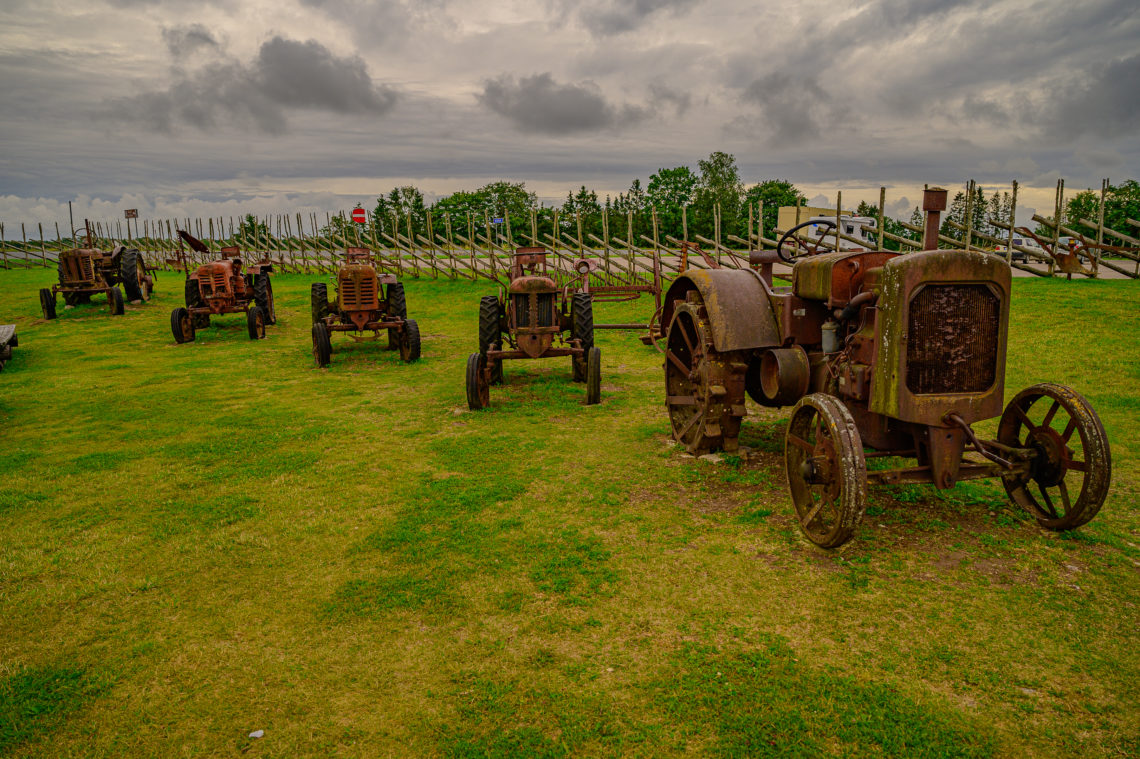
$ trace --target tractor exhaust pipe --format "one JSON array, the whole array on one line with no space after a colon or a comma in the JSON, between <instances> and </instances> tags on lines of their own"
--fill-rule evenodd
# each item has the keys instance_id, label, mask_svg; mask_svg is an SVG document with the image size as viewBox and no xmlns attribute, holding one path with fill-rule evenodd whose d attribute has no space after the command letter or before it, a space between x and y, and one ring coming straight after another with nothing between
<instances>
[{"instance_id":1,"label":"tractor exhaust pipe","mask_svg":"<svg viewBox=\"0 0 1140 759\"><path fill-rule=\"evenodd\" d=\"M924 189L923 204L923 209L926 213L926 220L924 229L923 250L936 250L939 246L939 238L940 216L947 206L947 190L937 187L932 187Z\"/></svg>"}]
</instances>

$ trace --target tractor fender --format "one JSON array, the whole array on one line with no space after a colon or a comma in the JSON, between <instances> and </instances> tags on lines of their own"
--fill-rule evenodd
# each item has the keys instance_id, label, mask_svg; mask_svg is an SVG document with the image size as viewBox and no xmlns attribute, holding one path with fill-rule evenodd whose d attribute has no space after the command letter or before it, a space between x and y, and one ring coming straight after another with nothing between
<instances>
[{"instance_id":1,"label":"tractor fender","mask_svg":"<svg viewBox=\"0 0 1140 759\"><path fill-rule=\"evenodd\" d=\"M705 306L716 350L722 352L780 346L780 332L767 290L759 276L750 270L721 269L689 270L678 276L668 289L663 306L661 322L662 330L667 332L673 317L674 306L677 301L684 302L689 291L698 291Z\"/></svg>"}]
</instances>

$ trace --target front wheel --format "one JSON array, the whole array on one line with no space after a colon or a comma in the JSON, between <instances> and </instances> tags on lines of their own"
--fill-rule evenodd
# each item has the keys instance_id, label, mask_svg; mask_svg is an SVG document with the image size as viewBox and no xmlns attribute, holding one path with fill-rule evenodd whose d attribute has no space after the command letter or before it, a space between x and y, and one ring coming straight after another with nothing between
<instances>
[{"instance_id":1,"label":"front wheel","mask_svg":"<svg viewBox=\"0 0 1140 759\"><path fill-rule=\"evenodd\" d=\"M839 400L827 394L817 393L803 397L793 409L786 434L785 461L789 488L801 530L809 540L823 548L836 548L852 537L864 514L867 494L867 472L860 435L851 414Z\"/></svg>"},{"instance_id":2,"label":"front wheel","mask_svg":"<svg viewBox=\"0 0 1140 759\"><path fill-rule=\"evenodd\" d=\"M326 367L330 364L332 351L331 342L329 331L325 323L321 322L316 322L312 327L313 356L318 367L322 368Z\"/></svg>"},{"instance_id":3,"label":"front wheel","mask_svg":"<svg viewBox=\"0 0 1140 759\"><path fill-rule=\"evenodd\" d=\"M1107 495L1111 477L1111 455L1107 435L1099 418L1087 400L1071 388L1051 383L1041 383L1022 390L1007 406L998 425L998 442L1016 448L1030 449L1035 453L1028 473L1003 478L1003 484L1011 500L1032 514L1041 526L1051 530L1070 530L1086 524L1098 513Z\"/></svg>"},{"instance_id":4,"label":"front wheel","mask_svg":"<svg viewBox=\"0 0 1140 759\"><path fill-rule=\"evenodd\" d=\"M600 359L600 349L594 346L589 349L587 356L586 382L587 390L586 405L592 405L600 403L601 368Z\"/></svg>"},{"instance_id":5,"label":"front wheel","mask_svg":"<svg viewBox=\"0 0 1140 759\"><path fill-rule=\"evenodd\" d=\"M400 349L400 356L402 360L409 363L418 360L421 354L421 341L420 334L417 323L413 320L405 320L399 345Z\"/></svg>"},{"instance_id":6,"label":"front wheel","mask_svg":"<svg viewBox=\"0 0 1140 759\"><path fill-rule=\"evenodd\" d=\"M266 328L265 315L259 306L255 305L247 311L247 323L248 333L251 340L257 340L264 339L266 335Z\"/></svg>"},{"instance_id":7,"label":"front wheel","mask_svg":"<svg viewBox=\"0 0 1140 759\"><path fill-rule=\"evenodd\" d=\"M123 315L125 312L125 307L123 295L118 287L112 287L108 293L108 300L112 315Z\"/></svg>"},{"instance_id":8,"label":"front wheel","mask_svg":"<svg viewBox=\"0 0 1140 759\"><path fill-rule=\"evenodd\" d=\"M194 320L188 310L182 306L173 310L171 316L171 328L175 341L180 344L193 341L195 338L195 329Z\"/></svg>"},{"instance_id":9,"label":"front wheel","mask_svg":"<svg viewBox=\"0 0 1140 759\"><path fill-rule=\"evenodd\" d=\"M54 292L49 288L42 288L39 292L41 309L46 320L52 320L56 318L56 301Z\"/></svg>"},{"instance_id":10,"label":"front wheel","mask_svg":"<svg viewBox=\"0 0 1140 759\"><path fill-rule=\"evenodd\" d=\"M480 410L489 406L489 383L486 376L486 358L478 353L474 353L469 356L466 367L466 393L468 405L471 410Z\"/></svg>"}]
</instances>

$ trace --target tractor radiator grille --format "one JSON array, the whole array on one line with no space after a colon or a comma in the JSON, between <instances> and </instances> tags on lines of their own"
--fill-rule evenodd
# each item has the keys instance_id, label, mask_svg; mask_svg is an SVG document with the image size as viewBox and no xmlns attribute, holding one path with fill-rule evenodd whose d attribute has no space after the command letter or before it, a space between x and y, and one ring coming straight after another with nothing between
<instances>
[{"instance_id":1,"label":"tractor radiator grille","mask_svg":"<svg viewBox=\"0 0 1140 759\"><path fill-rule=\"evenodd\" d=\"M927 285L910 302L906 358L906 386L914 394L951 394L983 392L991 387L995 380L998 357L1001 305L999 298L986 286L980 284L964 285Z\"/></svg>"},{"instance_id":2,"label":"tractor radiator grille","mask_svg":"<svg viewBox=\"0 0 1140 759\"><path fill-rule=\"evenodd\" d=\"M228 290L227 283L227 277L225 271L210 271L199 274L200 289L204 297L208 298L226 294Z\"/></svg>"},{"instance_id":3,"label":"tractor radiator grille","mask_svg":"<svg viewBox=\"0 0 1140 759\"><path fill-rule=\"evenodd\" d=\"M345 278L339 282L339 307L344 311L357 310L373 310L378 307L377 296L377 284L375 279L364 279L359 282L351 278Z\"/></svg>"},{"instance_id":4,"label":"tractor radiator grille","mask_svg":"<svg viewBox=\"0 0 1140 759\"><path fill-rule=\"evenodd\" d=\"M63 266L65 278L70 281L83 282L93 281L95 278L95 271L93 257L89 255L76 255L63 257Z\"/></svg>"},{"instance_id":5,"label":"tractor radiator grille","mask_svg":"<svg viewBox=\"0 0 1140 759\"><path fill-rule=\"evenodd\" d=\"M513 294L516 326L521 327L547 327L554 326L554 293L534 293L528 294ZM537 322L532 325L530 305L533 301L537 307Z\"/></svg>"}]
</instances>

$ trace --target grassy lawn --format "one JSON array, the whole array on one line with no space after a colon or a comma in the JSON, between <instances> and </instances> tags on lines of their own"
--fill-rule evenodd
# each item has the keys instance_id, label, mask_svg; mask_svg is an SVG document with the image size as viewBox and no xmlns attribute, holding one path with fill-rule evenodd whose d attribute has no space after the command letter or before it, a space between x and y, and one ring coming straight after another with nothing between
<instances>
[{"instance_id":1,"label":"grassy lawn","mask_svg":"<svg viewBox=\"0 0 1140 759\"><path fill-rule=\"evenodd\" d=\"M752 454L715 464L684 458L669 445L660 356L628 333L602 332L603 402L589 408L566 359L506 363L507 386L493 388L489 411L465 410L464 360L475 347L478 297L495 291L488 283L406 280L409 310L423 334L423 359L407 366L395 354L335 337L332 368L316 370L310 352L307 276L275 277L279 322L259 344L248 341L243 316L221 317L192 344L174 345L169 311L181 303L182 279L161 274L157 299L112 318L102 301L42 322L36 293L54 271L0 271L0 322L16 322L21 343L0 379L0 756L515 756L703 754L741 756L1134 756L1140 753L1140 432L1138 292L1132 282L1015 280L1007 395L1040 380L1073 385L1093 402L1109 431L1115 466L1110 497L1098 518L1075 534L1048 534L1008 503L998 483L975 483L939 495L925 487L877 488L857 538L833 554L816 549L796 529L781 467L785 412L751 406L742 441ZM647 316L645 303L598 306L599 321L630 321Z\"/></svg>"}]
</instances>

